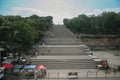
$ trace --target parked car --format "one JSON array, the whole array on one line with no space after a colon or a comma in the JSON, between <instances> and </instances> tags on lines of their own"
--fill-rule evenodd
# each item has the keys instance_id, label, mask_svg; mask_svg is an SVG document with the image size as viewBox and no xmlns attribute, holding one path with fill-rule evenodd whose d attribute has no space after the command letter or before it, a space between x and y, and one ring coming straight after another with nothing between
<instances>
[{"instance_id":1,"label":"parked car","mask_svg":"<svg viewBox=\"0 0 120 80\"><path fill-rule=\"evenodd\" d=\"M15 64L24 65L32 63L31 62L31 60L24 57L16 57L13 62L14 66Z\"/></svg>"},{"instance_id":2,"label":"parked car","mask_svg":"<svg viewBox=\"0 0 120 80\"><path fill-rule=\"evenodd\" d=\"M3 80L4 76L4 68L0 68L0 80Z\"/></svg>"},{"instance_id":3,"label":"parked car","mask_svg":"<svg viewBox=\"0 0 120 80\"><path fill-rule=\"evenodd\" d=\"M7 59L3 61L2 64L11 63L13 62L13 59Z\"/></svg>"},{"instance_id":4,"label":"parked car","mask_svg":"<svg viewBox=\"0 0 120 80\"><path fill-rule=\"evenodd\" d=\"M78 79L78 73L76 72L69 72L68 74L68 78L71 79Z\"/></svg>"}]
</instances>

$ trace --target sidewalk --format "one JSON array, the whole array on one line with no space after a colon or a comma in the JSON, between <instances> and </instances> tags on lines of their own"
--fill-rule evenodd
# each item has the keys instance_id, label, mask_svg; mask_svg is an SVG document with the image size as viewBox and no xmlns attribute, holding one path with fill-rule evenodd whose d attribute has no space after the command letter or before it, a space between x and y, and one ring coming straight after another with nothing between
<instances>
[{"instance_id":1,"label":"sidewalk","mask_svg":"<svg viewBox=\"0 0 120 80\"><path fill-rule=\"evenodd\" d=\"M98 71L91 69L92 70L88 69L90 70L64 70L66 71L62 70L59 72L57 71L59 70L55 70L51 71L53 70L50 71L48 70L46 78L67 78L68 76L68 72L77 72L78 74L78 78L89 78L87 77L91 78L92 76L92 78L97 77L120 77L120 72L117 72L115 73L111 71L112 72Z\"/></svg>"}]
</instances>

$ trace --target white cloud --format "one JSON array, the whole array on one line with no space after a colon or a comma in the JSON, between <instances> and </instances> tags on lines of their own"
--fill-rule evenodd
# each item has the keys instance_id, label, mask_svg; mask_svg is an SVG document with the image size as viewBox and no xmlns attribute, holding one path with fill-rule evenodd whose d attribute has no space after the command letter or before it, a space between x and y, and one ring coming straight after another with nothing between
<instances>
[{"instance_id":1,"label":"white cloud","mask_svg":"<svg viewBox=\"0 0 120 80\"><path fill-rule=\"evenodd\" d=\"M33 14L36 14L40 16L53 16L54 19L53 20L55 24L59 24L58 23L62 24L63 19L66 18L71 18L79 15L80 14L93 15L93 14L97 15L100 14L105 11L112 11L119 12L120 10L120 8L107 8L103 10L101 9L93 9L95 10L90 9L86 9L79 7L74 4L73 0L37 0L37 2L34 0L28 0L31 1L31 4L28 4L22 7L14 7L11 12L10 14L17 15L25 16L29 16Z\"/></svg>"},{"instance_id":2,"label":"white cloud","mask_svg":"<svg viewBox=\"0 0 120 80\"><path fill-rule=\"evenodd\" d=\"M36 8L24 8L20 7L16 7L12 9L14 10L11 11L11 14L15 15L19 15L24 16L22 17L29 16L35 14L44 16L48 14L47 13L40 10Z\"/></svg>"}]
</instances>

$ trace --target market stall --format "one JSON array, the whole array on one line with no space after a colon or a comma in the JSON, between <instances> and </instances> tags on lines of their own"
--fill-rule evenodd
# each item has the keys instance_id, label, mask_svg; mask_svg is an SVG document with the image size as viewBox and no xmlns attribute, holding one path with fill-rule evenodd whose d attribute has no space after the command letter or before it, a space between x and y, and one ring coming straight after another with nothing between
<instances>
[{"instance_id":1,"label":"market stall","mask_svg":"<svg viewBox=\"0 0 120 80\"><path fill-rule=\"evenodd\" d=\"M25 65L24 67L25 77L34 78L35 78L36 65Z\"/></svg>"},{"instance_id":2,"label":"market stall","mask_svg":"<svg viewBox=\"0 0 120 80\"><path fill-rule=\"evenodd\" d=\"M5 68L5 72L4 70L5 75L12 75L13 69L13 67L14 65L10 63L5 63L1 66Z\"/></svg>"},{"instance_id":3,"label":"market stall","mask_svg":"<svg viewBox=\"0 0 120 80\"><path fill-rule=\"evenodd\" d=\"M47 69L45 65L40 65L36 67L37 71L37 77L45 77L46 75L46 71Z\"/></svg>"},{"instance_id":4,"label":"market stall","mask_svg":"<svg viewBox=\"0 0 120 80\"><path fill-rule=\"evenodd\" d=\"M18 76L23 68L23 65L15 65L13 68L13 74L17 76L17 74Z\"/></svg>"}]
</instances>

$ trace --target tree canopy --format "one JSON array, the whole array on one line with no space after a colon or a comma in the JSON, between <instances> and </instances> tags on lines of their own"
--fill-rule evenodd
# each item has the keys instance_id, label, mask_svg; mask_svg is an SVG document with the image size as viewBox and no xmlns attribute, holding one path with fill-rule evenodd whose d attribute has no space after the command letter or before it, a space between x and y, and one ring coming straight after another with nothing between
<instances>
[{"instance_id":1,"label":"tree canopy","mask_svg":"<svg viewBox=\"0 0 120 80\"><path fill-rule=\"evenodd\" d=\"M66 25L72 32L77 33L92 34L99 34L104 35L102 34L110 35L108 34L120 35L120 13L110 12L103 12L103 13L97 16L91 15L93 16L87 16L84 14L82 14L77 17L75 17L71 19L64 19L63 21L65 26Z\"/></svg>"},{"instance_id":2,"label":"tree canopy","mask_svg":"<svg viewBox=\"0 0 120 80\"><path fill-rule=\"evenodd\" d=\"M29 17L24 17L24 18L20 16L4 16L0 15L0 46L2 47L9 52L13 52L13 53L17 52L21 52L28 51L31 47L33 45L37 43L44 35L45 31L49 30L53 23L52 20L53 18L50 16L44 17L40 17L36 15L33 15Z\"/></svg>"}]
</instances>

